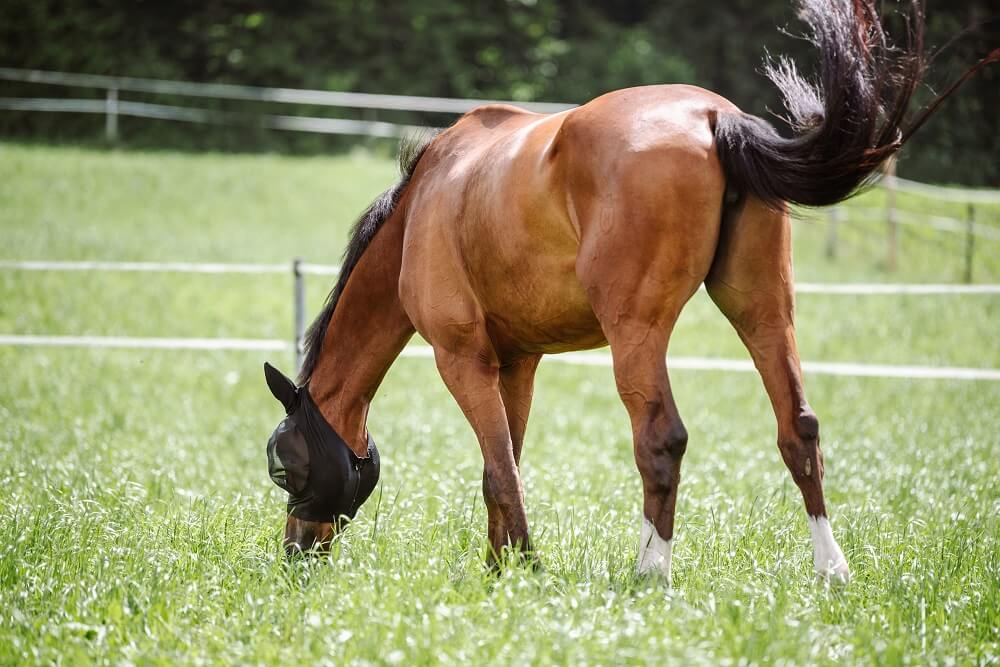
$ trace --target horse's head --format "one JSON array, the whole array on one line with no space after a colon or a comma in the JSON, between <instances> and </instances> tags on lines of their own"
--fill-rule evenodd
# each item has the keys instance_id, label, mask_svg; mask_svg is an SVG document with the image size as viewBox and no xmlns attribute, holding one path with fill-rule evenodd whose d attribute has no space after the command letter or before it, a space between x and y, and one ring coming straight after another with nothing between
<instances>
[{"instance_id":1,"label":"horse's head","mask_svg":"<svg viewBox=\"0 0 1000 667\"><path fill-rule=\"evenodd\" d=\"M379 478L379 456L373 440L369 437L367 458L359 458L326 421L310 396L307 386L299 387L270 364L265 363L265 378L272 393L284 406L286 414L270 437L267 445L268 467L271 479L288 493L288 498L284 545L289 555L310 549L326 550L337 531L345 522L353 519L359 507L371 494Z\"/></svg>"}]
</instances>

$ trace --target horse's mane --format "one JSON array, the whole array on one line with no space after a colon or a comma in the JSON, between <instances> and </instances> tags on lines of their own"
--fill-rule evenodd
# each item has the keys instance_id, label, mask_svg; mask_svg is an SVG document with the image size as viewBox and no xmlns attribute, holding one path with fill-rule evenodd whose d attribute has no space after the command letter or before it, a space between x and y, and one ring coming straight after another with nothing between
<instances>
[{"instance_id":1,"label":"horse's mane","mask_svg":"<svg viewBox=\"0 0 1000 667\"><path fill-rule=\"evenodd\" d=\"M397 183L377 197L362 214L354 225L344 254L338 279L328 296L320 313L307 330L304 340L304 360L298 376L299 385L304 385L310 378L317 364L325 335L338 301L353 270L383 224L395 209L420 159L433 137L425 133L406 137L400 143L398 155L400 178Z\"/></svg>"}]
</instances>

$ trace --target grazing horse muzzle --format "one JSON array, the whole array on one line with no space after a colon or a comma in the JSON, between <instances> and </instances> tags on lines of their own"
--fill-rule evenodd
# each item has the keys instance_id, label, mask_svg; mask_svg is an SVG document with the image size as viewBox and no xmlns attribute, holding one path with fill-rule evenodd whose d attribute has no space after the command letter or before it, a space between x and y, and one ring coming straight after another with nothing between
<instances>
[{"instance_id":1,"label":"grazing horse muzzle","mask_svg":"<svg viewBox=\"0 0 1000 667\"><path fill-rule=\"evenodd\" d=\"M268 468L272 481L288 493L285 545L289 552L328 547L337 526L354 518L358 509L372 493L379 477L379 455L374 442L369 434L367 459L358 457L326 421L312 399L306 387L298 387L270 364L265 363L265 376L271 392L285 407L286 415L269 438L267 446Z\"/></svg>"},{"instance_id":2,"label":"grazing horse muzzle","mask_svg":"<svg viewBox=\"0 0 1000 667\"><path fill-rule=\"evenodd\" d=\"M327 522L315 522L298 519L290 513L286 520L283 542L286 555L290 557L300 554L323 554L328 552L333 539L337 531L335 524Z\"/></svg>"}]
</instances>

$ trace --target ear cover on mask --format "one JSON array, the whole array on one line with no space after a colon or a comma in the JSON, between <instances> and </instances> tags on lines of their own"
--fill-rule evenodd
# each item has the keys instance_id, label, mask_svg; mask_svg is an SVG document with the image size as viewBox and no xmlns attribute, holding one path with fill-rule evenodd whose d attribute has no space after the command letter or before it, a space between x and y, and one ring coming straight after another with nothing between
<instances>
[{"instance_id":1,"label":"ear cover on mask","mask_svg":"<svg viewBox=\"0 0 1000 667\"><path fill-rule=\"evenodd\" d=\"M272 394L285 406L286 416L271 435L267 445L268 467L272 481L288 493L288 513L300 519L333 523L342 517L353 519L359 507L371 494L378 481L380 468L378 451L369 433L367 458L359 458L326 421L312 399L307 387L299 387L270 364L265 363L265 377Z\"/></svg>"},{"instance_id":2,"label":"ear cover on mask","mask_svg":"<svg viewBox=\"0 0 1000 667\"><path fill-rule=\"evenodd\" d=\"M298 390L294 382L266 361L264 365L265 379L267 384L272 393L282 404L285 408L287 414L293 411L297 402L297 398Z\"/></svg>"}]
</instances>

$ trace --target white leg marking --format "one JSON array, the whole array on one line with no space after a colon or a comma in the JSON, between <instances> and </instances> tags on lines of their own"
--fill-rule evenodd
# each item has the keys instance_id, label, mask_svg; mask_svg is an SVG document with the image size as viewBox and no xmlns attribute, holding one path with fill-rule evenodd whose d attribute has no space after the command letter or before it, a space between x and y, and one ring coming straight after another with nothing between
<instances>
[{"instance_id":1,"label":"white leg marking","mask_svg":"<svg viewBox=\"0 0 1000 667\"><path fill-rule=\"evenodd\" d=\"M664 577L669 585L671 578L672 540L663 540L653 524L644 516L641 527L639 553L637 571L640 575L650 572L654 572Z\"/></svg>"},{"instance_id":2,"label":"white leg marking","mask_svg":"<svg viewBox=\"0 0 1000 667\"><path fill-rule=\"evenodd\" d=\"M829 520L824 516L817 517L809 516L808 520L814 548L814 562L817 575L822 578L828 578L846 584L850 579L850 572L842 550L834 538Z\"/></svg>"}]
</instances>

